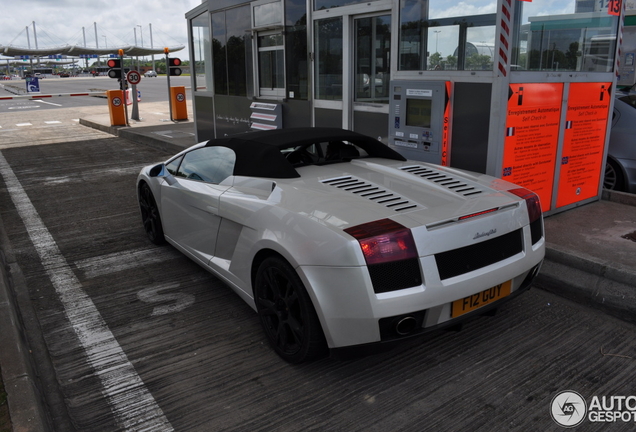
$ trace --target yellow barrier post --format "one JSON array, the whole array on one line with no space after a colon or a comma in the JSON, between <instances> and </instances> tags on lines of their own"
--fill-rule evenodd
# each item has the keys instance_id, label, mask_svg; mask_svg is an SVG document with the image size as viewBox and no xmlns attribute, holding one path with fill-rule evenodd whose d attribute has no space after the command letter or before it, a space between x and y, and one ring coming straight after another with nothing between
<instances>
[{"instance_id":1,"label":"yellow barrier post","mask_svg":"<svg viewBox=\"0 0 636 432\"><path fill-rule=\"evenodd\" d=\"M185 87L183 86L178 86L176 87L171 87L170 92L172 115L173 120L188 120Z\"/></svg>"},{"instance_id":2,"label":"yellow barrier post","mask_svg":"<svg viewBox=\"0 0 636 432\"><path fill-rule=\"evenodd\" d=\"M125 109L125 104L123 96L123 92L120 90L107 90L107 96L111 125L112 126L125 126L127 125Z\"/></svg>"}]
</instances>

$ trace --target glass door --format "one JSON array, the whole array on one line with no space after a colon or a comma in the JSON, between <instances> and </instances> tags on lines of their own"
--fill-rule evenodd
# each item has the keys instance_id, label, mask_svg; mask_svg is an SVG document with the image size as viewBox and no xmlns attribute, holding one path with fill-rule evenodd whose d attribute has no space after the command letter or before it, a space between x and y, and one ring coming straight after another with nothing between
<instances>
[{"instance_id":1,"label":"glass door","mask_svg":"<svg viewBox=\"0 0 636 432\"><path fill-rule=\"evenodd\" d=\"M355 40L354 45L354 109L361 104L389 104L390 59L391 29L391 15L381 15L354 19Z\"/></svg>"},{"instance_id":2,"label":"glass door","mask_svg":"<svg viewBox=\"0 0 636 432\"><path fill-rule=\"evenodd\" d=\"M374 13L358 14L360 8L349 8L340 16L314 20L314 126L342 127L346 129L361 130L369 125L376 126L380 121L386 130L386 116L388 112L390 72L391 16L384 8ZM379 8L380 4L373 6Z\"/></svg>"}]
</instances>

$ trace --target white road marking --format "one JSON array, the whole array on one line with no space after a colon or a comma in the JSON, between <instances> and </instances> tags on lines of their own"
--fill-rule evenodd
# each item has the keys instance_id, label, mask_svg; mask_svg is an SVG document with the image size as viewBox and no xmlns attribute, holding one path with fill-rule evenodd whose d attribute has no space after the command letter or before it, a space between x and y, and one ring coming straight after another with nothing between
<instances>
[{"instance_id":1,"label":"white road marking","mask_svg":"<svg viewBox=\"0 0 636 432\"><path fill-rule=\"evenodd\" d=\"M172 259L178 258L184 256L174 250L169 248L145 248L94 257L74 262L75 266L80 270L83 271L86 278L93 278L137 267L144 266L148 264L166 261Z\"/></svg>"},{"instance_id":2,"label":"white road marking","mask_svg":"<svg viewBox=\"0 0 636 432\"><path fill-rule=\"evenodd\" d=\"M155 306L150 316L158 316L181 311L194 304L195 298L193 295L181 292L175 292L160 294L159 292L171 289L174 290L181 285L177 283L163 285L145 288L137 293L137 297L142 301L148 303L157 303L174 302L174 303Z\"/></svg>"},{"instance_id":3,"label":"white road marking","mask_svg":"<svg viewBox=\"0 0 636 432\"><path fill-rule=\"evenodd\" d=\"M17 124L16 125L16 126L21 127L28 126L32 126L32 123L19 123Z\"/></svg>"},{"instance_id":4,"label":"white road marking","mask_svg":"<svg viewBox=\"0 0 636 432\"><path fill-rule=\"evenodd\" d=\"M94 369L102 384L102 392L108 402L118 424L126 430L169 431L174 430L163 412L147 389L92 301L86 293L53 239L4 156L0 153L0 173L4 178L7 189L26 228L29 236L54 287L64 308L65 314L85 351L88 361Z\"/></svg>"},{"instance_id":5,"label":"white road marking","mask_svg":"<svg viewBox=\"0 0 636 432\"><path fill-rule=\"evenodd\" d=\"M58 106L63 106L63 105L50 102L38 99L33 99L33 101L34 101L51 105Z\"/></svg>"},{"instance_id":6,"label":"white road marking","mask_svg":"<svg viewBox=\"0 0 636 432\"><path fill-rule=\"evenodd\" d=\"M48 124L60 124L63 122L59 121L46 121L43 123Z\"/></svg>"}]
</instances>

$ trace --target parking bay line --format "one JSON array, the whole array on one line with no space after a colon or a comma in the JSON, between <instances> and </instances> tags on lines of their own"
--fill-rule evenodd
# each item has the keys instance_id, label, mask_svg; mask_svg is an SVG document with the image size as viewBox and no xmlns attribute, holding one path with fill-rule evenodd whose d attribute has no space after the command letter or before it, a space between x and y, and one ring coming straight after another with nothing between
<instances>
[{"instance_id":1,"label":"parking bay line","mask_svg":"<svg viewBox=\"0 0 636 432\"><path fill-rule=\"evenodd\" d=\"M171 248L158 248L142 248L89 258L83 260L75 261L74 264L79 270L83 271L86 278L93 278L113 273L138 267L142 267L149 264L161 262L183 257L183 255Z\"/></svg>"},{"instance_id":2,"label":"parking bay line","mask_svg":"<svg viewBox=\"0 0 636 432\"><path fill-rule=\"evenodd\" d=\"M65 314L76 334L89 362L102 384L102 393L106 398L118 424L126 430L135 430L170 431L174 430L130 362L91 299L85 292L27 195L17 177L0 151L0 173L4 178L7 189L26 228L27 232L54 287L64 308Z\"/></svg>"}]
</instances>

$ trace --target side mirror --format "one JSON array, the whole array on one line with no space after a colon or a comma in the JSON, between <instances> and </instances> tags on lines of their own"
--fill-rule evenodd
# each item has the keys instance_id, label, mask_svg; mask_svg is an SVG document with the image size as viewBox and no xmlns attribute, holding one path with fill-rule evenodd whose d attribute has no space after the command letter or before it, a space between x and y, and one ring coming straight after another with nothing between
<instances>
[{"instance_id":1,"label":"side mirror","mask_svg":"<svg viewBox=\"0 0 636 432\"><path fill-rule=\"evenodd\" d=\"M165 179L169 185L173 186L176 182L176 179L170 173L166 168L164 163L157 165L150 169L149 173L148 173L150 177L161 177Z\"/></svg>"},{"instance_id":2,"label":"side mirror","mask_svg":"<svg viewBox=\"0 0 636 432\"><path fill-rule=\"evenodd\" d=\"M153 177L164 176L165 171L165 166L162 162L162 164L157 165L150 169L149 174L150 177Z\"/></svg>"}]
</instances>

